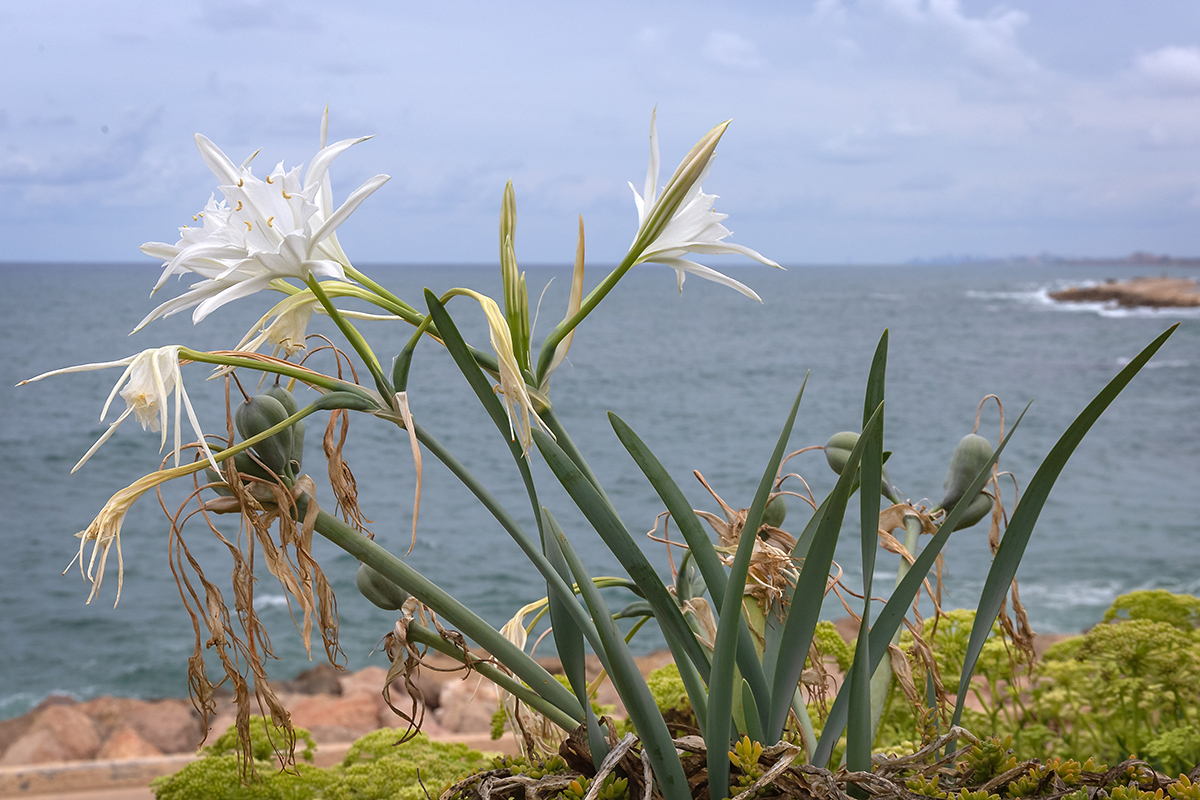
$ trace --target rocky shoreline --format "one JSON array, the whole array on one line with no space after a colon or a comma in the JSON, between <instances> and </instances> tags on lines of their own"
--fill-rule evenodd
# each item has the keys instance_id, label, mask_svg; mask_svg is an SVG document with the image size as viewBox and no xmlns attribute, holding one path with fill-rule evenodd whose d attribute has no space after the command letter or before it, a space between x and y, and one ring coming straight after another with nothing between
<instances>
[{"instance_id":1,"label":"rocky shoreline","mask_svg":"<svg viewBox=\"0 0 1200 800\"><path fill-rule=\"evenodd\" d=\"M1200 307L1200 288L1196 280L1187 278L1149 277L1142 276L1125 281L1110 280L1100 285L1084 287L1075 287L1048 293L1052 299L1064 302L1112 302L1123 308L1149 307L1154 308L1181 308Z\"/></svg>"},{"instance_id":2,"label":"rocky shoreline","mask_svg":"<svg viewBox=\"0 0 1200 800\"><path fill-rule=\"evenodd\" d=\"M39 764L142 759L177 754L195 754L206 733L201 717L187 699L144 700L107 696L82 701L63 695L51 696L22 716L0 721L0 769ZM296 726L309 729L318 745L345 744L381 728L405 728L407 724L386 705L381 693L387 670L379 665L344 673L327 664L273 685ZM431 654L416 683L424 702L423 731L435 739L474 738L490 732L492 717L499 704L491 684L475 675L465 676L458 662ZM207 741L211 742L236 721L232 693L217 697L218 716L209 720ZM643 675L671 661L669 653L661 652L638 658ZM617 714L625 713L610 683L603 683L597 701L617 706ZM401 682L392 684L392 700L400 709L408 709L409 699ZM562 671L557 659L539 659L550 672ZM600 673L599 663L591 656L588 667L589 680ZM495 750L505 748L497 741Z\"/></svg>"}]
</instances>

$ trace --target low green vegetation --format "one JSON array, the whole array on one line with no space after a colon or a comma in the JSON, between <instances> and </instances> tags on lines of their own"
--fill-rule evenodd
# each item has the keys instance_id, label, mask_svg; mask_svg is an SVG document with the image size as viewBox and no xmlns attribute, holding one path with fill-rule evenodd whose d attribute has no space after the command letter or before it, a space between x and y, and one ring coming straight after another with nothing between
<instances>
[{"instance_id":1,"label":"low green vegetation","mask_svg":"<svg viewBox=\"0 0 1200 800\"><path fill-rule=\"evenodd\" d=\"M275 759L271 738L281 736L282 730L267 726L261 717L252 717L250 727L256 774L245 779L238 766L236 729L232 727L203 752L202 757L175 774L155 780L152 785L158 800L355 800L384 797L399 800L425 800L427 794L435 796L464 773L492 765L492 761L463 744L434 742L423 734L399 745L400 732L389 729L377 730L359 739L350 749L341 763L325 769L309 764L316 747L307 731L297 728L297 739L306 745L301 755L305 762L283 771Z\"/></svg>"}]
</instances>

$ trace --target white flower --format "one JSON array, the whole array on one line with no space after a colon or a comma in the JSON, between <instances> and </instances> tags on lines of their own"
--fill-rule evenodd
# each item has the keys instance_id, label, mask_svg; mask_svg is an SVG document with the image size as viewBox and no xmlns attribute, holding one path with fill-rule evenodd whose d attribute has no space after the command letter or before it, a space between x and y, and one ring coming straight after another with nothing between
<instances>
[{"instance_id":1,"label":"white flower","mask_svg":"<svg viewBox=\"0 0 1200 800\"><path fill-rule=\"evenodd\" d=\"M300 166L285 171L282 162L265 178L256 178L246 164L237 167L213 142L198 133L195 138L202 156L219 181L224 200L210 199L205 209L193 218L201 226L180 228L180 240L174 245L149 241L140 248L147 254L164 260L164 270L153 291L157 291L170 276L192 272L203 278L179 296L158 306L137 326L138 330L153 320L194 306L193 319L196 323L222 305L266 288L272 280L283 278L306 280L309 276L347 280L343 267L348 263L335 235L336 228L370 195L390 178L377 174L353 192L339 208L333 209L328 173L331 162L344 150L371 137L344 140L323 148L313 158L301 180Z\"/></svg>"},{"instance_id":2,"label":"white flower","mask_svg":"<svg viewBox=\"0 0 1200 800\"><path fill-rule=\"evenodd\" d=\"M121 360L80 365L51 371L21 382L22 385L56 375L124 366L125 370L113 388L101 412L100 421L104 420L110 406L119 392L128 406L72 469L72 473L79 469L112 435L131 413L141 423L143 428L162 433L162 448L167 443L168 403L173 392L175 409L174 444L173 452L177 468L182 445L181 432L181 411L185 409L196 436L212 466L216 469L216 464L184 387L179 365L179 345L144 350L140 353Z\"/></svg>"},{"instance_id":3,"label":"white flower","mask_svg":"<svg viewBox=\"0 0 1200 800\"><path fill-rule=\"evenodd\" d=\"M676 269L680 291L688 272L727 286L757 300L762 300L749 287L713 269L683 258L686 254L742 254L767 265L779 267L777 263L746 247L722 241L732 233L720 223L729 216L712 210L717 196L703 193L701 185L708 173L717 144L728 123L716 127L697 144L683 161L662 193L658 194L659 152L656 129L656 114L652 114L650 139L651 155L643 194L639 195L632 183L639 219L639 227L634 246L645 243L635 263L659 263Z\"/></svg>"}]
</instances>

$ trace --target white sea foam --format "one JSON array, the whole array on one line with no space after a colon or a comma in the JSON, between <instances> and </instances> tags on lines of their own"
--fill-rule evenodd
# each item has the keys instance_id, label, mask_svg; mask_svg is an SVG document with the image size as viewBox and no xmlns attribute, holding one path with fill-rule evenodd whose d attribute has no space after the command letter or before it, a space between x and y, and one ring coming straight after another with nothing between
<instances>
[{"instance_id":1,"label":"white sea foam","mask_svg":"<svg viewBox=\"0 0 1200 800\"><path fill-rule=\"evenodd\" d=\"M254 602L256 606L287 607L289 601L288 597L281 595L255 595Z\"/></svg>"},{"instance_id":2,"label":"white sea foam","mask_svg":"<svg viewBox=\"0 0 1200 800\"><path fill-rule=\"evenodd\" d=\"M998 291L966 290L966 296L973 299L1006 302L1022 305L1040 306L1053 310L1076 313L1088 313L1107 318L1162 318L1167 319L1200 318L1200 307L1167 307L1163 308L1141 307L1130 308L1121 306L1114 301L1097 302L1083 301L1057 301L1049 293L1071 287L1086 288L1101 285L1100 281L1077 281L1058 281L1053 284L1034 287L1016 291Z\"/></svg>"}]
</instances>

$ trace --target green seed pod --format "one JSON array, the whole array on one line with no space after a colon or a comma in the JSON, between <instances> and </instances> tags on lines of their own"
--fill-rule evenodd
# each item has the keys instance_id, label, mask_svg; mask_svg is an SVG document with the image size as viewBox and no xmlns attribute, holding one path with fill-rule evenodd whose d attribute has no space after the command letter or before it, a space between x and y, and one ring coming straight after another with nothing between
<instances>
[{"instance_id":1,"label":"green seed pod","mask_svg":"<svg viewBox=\"0 0 1200 800\"><path fill-rule=\"evenodd\" d=\"M281 403L289 416L296 413L298 406L293 394L286 388L279 384L273 384L266 389L263 394L273 397Z\"/></svg>"},{"instance_id":2,"label":"green seed pod","mask_svg":"<svg viewBox=\"0 0 1200 800\"><path fill-rule=\"evenodd\" d=\"M761 524L776 528L780 528L785 520L787 510L784 496L780 494L771 499L767 504L762 515Z\"/></svg>"},{"instance_id":3,"label":"green seed pod","mask_svg":"<svg viewBox=\"0 0 1200 800\"><path fill-rule=\"evenodd\" d=\"M970 503L967 508L963 519L958 522L954 528L955 531L974 526L985 517L990 515L993 509L994 501L993 496L981 491Z\"/></svg>"},{"instance_id":4,"label":"green seed pod","mask_svg":"<svg viewBox=\"0 0 1200 800\"><path fill-rule=\"evenodd\" d=\"M836 474L841 475L860 436L859 432L849 431L845 431L834 434L825 445L825 454L829 465ZM881 494L891 500L896 493L891 484L886 465L883 465L881 475Z\"/></svg>"},{"instance_id":5,"label":"green seed pod","mask_svg":"<svg viewBox=\"0 0 1200 800\"><path fill-rule=\"evenodd\" d=\"M841 475L858 440L860 433L852 431L845 431L834 434L825 445L825 453L829 466L836 474Z\"/></svg>"},{"instance_id":6,"label":"green seed pod","mask_svg":"<svg viewBox=\"0 0 1200 800\"><path fill-rule=\"evenodd\" d=\"M954 450L944 484L944 496L940 505L949 512L962 499L970 483L990 459L994 451L989 441L983 437L973 433L963 437Z\"/></svg>"},{"instance_id":7,"label":"green seed pod","mask_svg":"<svg viewBox=\"0 0 1200 800\"><path fill-rule=\"evenodd\" d=\"M256 396L239 406L235 414L235 423L238 431L244 439L248 439L282 422L289 416L281 402L275 398L265 394ZM293 431L289 428L253 446L253 451L267 467L277 474L283 474L291 458L293 447Z\"/></svg>"},{"instance_id":8,"label":"green seed pod","mask_svg":"<svg viewBox=\"0 0 1200 800\"><path fill-rule=\"evenodd\" d=\"M305 424L302 420L292 425L293 437L293 443L290 456L295 472L299 473L303 460ZM280 384L274 384L266 389L264 393L280 401L289 416L295 414L298 409L297 401L289 390Z\"/></svg>"},{"instance_id":9,"label":"green seed pod","mask_svg":"<svg viewBox=\"0 0 1200 800\"><path fill-rule=\"evenodd\" d=\"M356 585L362 595L379 608L386 610L399 610L410 595L383 575L366 564L361 562L356 575Z\"/></svg>"}]
</instances>

